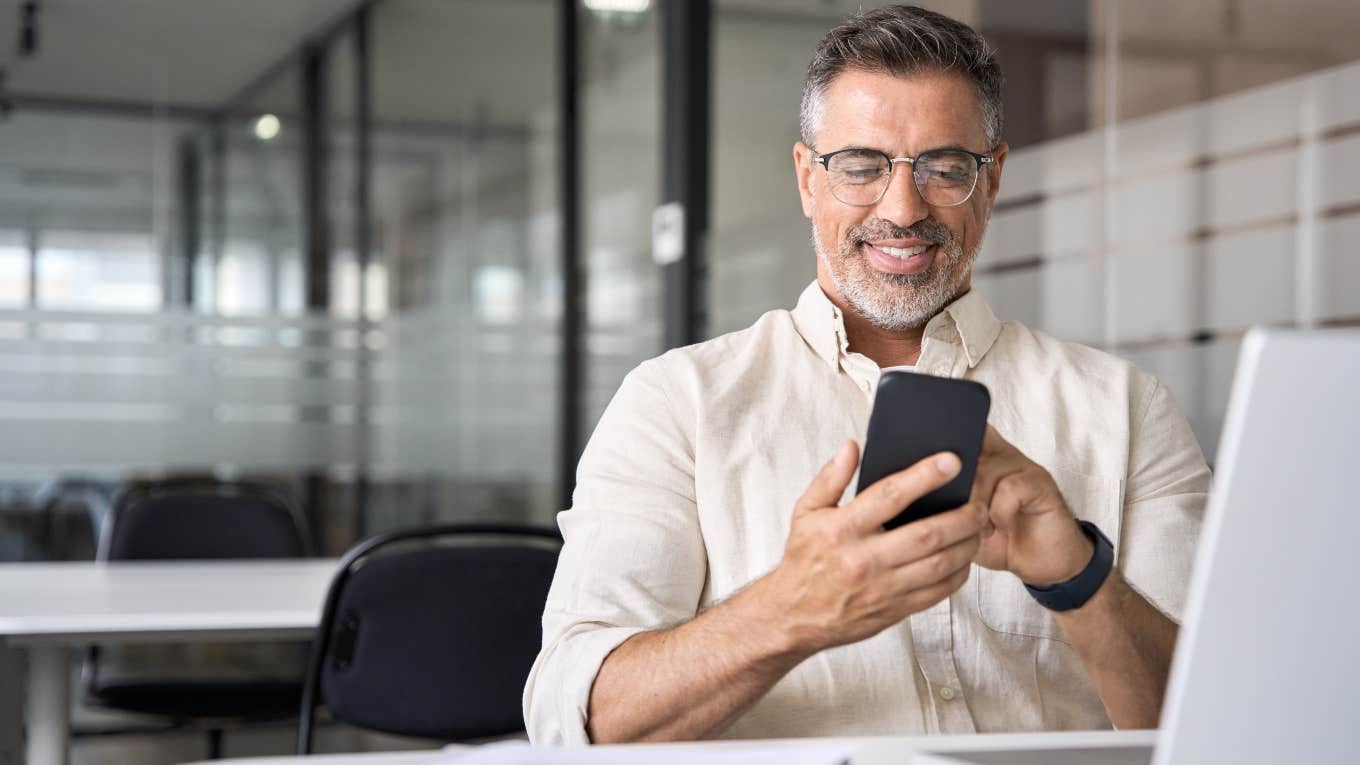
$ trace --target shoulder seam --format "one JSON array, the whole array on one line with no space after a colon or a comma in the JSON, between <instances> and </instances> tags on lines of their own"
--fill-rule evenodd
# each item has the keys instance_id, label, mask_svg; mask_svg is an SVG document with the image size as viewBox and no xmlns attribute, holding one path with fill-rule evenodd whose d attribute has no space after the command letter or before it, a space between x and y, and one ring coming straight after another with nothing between
<instances>
[{"instance_id":1,"label":"shoulder seam","mask_svg":"<svg viewBox=\"0 0 1360 765\"><path fill-rule=\"evenodd\" d=\"M1151 409L1151 405L1154 398L1161 385L1160 381L1155 375L1146 375L1151 379L1152 385L1151 385L1143 403L1141 412L1137 418L1137 428L1141 432Z\"/></svg>"},{"instance_id":2,"label":"shoulder seam","mask_svg":"<svg viewBox=\"0 0 1360 765\"><path fill-rule=\"evenodd\" d=\"M658 384L668 415L673 425L684 439L689 453L690 461L692 465L696 462L697 455L694 441L681 425L675 411L669 384L669 376L664 373L664 369L658 369L659 375ZM655 366L660 367L664 364L666 353L652 359Z\"/></svg>"}]
</instances>

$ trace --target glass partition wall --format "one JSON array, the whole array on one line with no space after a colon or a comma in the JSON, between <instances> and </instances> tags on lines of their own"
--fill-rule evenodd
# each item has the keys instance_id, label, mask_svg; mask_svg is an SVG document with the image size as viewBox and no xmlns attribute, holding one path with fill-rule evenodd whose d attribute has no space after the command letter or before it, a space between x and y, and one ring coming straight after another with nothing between
<instances>
[{"instance_id":1,"label":"glass partition wall","mask_svg":"<svg viewBox=\"0 0 1360 765\"><path fill-rule=\"evenodd\" d=\"M323 546L334 551L367 534L396 527L472 518L545 522L552 517L556 347L555 104L552 79L554 6L549 2L499 3L483 0L392 0L373 4L325 42L303 50L296 74L284 71L232 119L255 133L242 133L240 184L227 183L227 206L256 204L272 237L293 247L270 253L275 316L301 315L306 325L291 328L302 349L288 374L298 396L278 425L293 434L302 495L313 523L327 531ZM244 222L227 215L225 241L258 240ZM318 199L296 216L290 203ZM511 49L495 42L512 35L522 44Z\"/></svg>"},{"instance_id":2,"label":"glass partition wall","mask_svg":"<svg viewBox=\"0 0 1360 765\"><path fill-rule=\"evenodd\" d=\"M596 11L587 2L581 16L581 68L582 158L584 269L586 274L585 385L583 400L585 431L588 435L625 375L640 362L657 354L663 349L662 278L651 248L651 217L661 192L660 58L657 8L643 3L634 11Z\"/></svg>"},{"instance_id":3,"label":"glass partition wall","mask_svg":"<svg viewBox=\"0 0 1360 765\"><path fill-rule=\"evenodd\" d=\"M92 558L98 525L123 466L163 447L178 407L167 400L178 392L171 368L176 362L161 351L158 340L174 326L159 313L177 226L172 210L173 134L187 125L176 117L14 108L0 123L0 370L0 416L6 436L0 450L0 560Z\"/></svg>"},{"instance_id":4,"label":"glass partition wall","mask_svg":"<svg viewBox=\"0 0 1360 765\"><path fill-rule=\"evenodd\" d=\"M381 265L386 291L386 316L375 324L381 340L372 375L371 464L374 489L368 514L374 528L474 517L551 523L555 511L557 379L560 314L557 196L557 95L555 91L555 5L549 2L394 0L373 7L372 197L369 214L373 263Z\"/></svg>"},{"instance_id":5,"label":"glass partition wall","mask_svg":"<svg viewBox=\"0 0 1360 765\"><path fill-rule=\"evenodd\" d=\"M306 516L318 553L335 555L365 534L400 526L474 518L548 523L555 511L557 379L560 310L555 2L383 0L326 21L260 73L243 72L235 96L212 108L22 97L0 124L0 369L0 414L10 435L0 452L0 560L90 558L110 500L128 481L188 475L265 481L285 490Z\"/></svg>"}]
</instances>

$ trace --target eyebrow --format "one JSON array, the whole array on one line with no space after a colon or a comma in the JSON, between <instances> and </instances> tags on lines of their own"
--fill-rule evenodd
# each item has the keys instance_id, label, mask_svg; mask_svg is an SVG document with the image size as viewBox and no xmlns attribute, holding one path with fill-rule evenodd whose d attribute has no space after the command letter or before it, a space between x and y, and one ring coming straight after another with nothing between
<instances>
[{"instance_id":1,"label":"eyebrow","mask_svg":"<svg viewBox=\"0 0 1360 765\"><path fill-rule=\"evenodd\" d=\"M955 144L947 145L929 148L918 153L917 157L925 153L943 151L960 151L968 153L977 153L987 157L989 152L973 152L965 147ZM824 154L830 154L838 151L861 150L866 150L880 152L892 158L906 155L896 155L890 151L876 147L851 145L829 152L824 152Z\"/></svg>"}]
</instances>

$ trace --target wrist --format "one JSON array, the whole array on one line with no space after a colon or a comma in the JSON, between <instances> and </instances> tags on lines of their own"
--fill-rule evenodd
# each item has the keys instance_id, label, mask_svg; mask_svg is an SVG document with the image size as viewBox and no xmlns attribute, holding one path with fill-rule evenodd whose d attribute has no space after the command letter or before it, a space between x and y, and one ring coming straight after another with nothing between
<instances>
[{"instance_id":1,"label":"wrist","mask_svg":"<svg viewBox=\"0 0 1360 765\"><path fill-rule=\"evenodd\" d=\"M1113 545L1098 527L1088 521L1078 521L1082 534L1088 537L1094 550L1090 559L1084 568L1071 578L1047 585L1038 585L1025 581L1025 588L1042 606L1054 611L1068 611L1080 608L1095 596L1103 586L1113 569L1114 554Z\"/></svg>"},{"instance_id":2,"label":"wrist","mask_svg":"<svg viewBox=\"0 0 1360 765\"><path fill-rule=\"evenodd\" d=\"M748 635L757 640L772 660L789 661L795 664L827 647L819 639L821 630L801 622L797 617L795 609L789 607L775 578L776 571L756 580L733 600L740 600L744 612L743 627L749 631Z\"/></svg>"},{"instance_id":3,"label":"wrist","mask_svg":"<svg viewBox=\"0 0 1360 765\"><path fill-rule=\"evenodd\" d=\"M1080 575L1090 564L1096 553L1096 547L1094 542L1081 528L1074 519L1072 526L1073 532L1073 537L1069 543L1064 545L1062 557L1065 561L1063 565L1053 577L1051 581L1026 582L1034 586L1050 586L1066 582Z\"/></svg>"}]
</instances>

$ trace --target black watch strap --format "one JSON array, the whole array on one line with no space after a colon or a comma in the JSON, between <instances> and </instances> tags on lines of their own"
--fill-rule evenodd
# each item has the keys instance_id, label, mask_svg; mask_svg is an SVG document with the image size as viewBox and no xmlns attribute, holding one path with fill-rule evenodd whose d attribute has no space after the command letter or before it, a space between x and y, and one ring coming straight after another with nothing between
<instances>
[{"instance_id":1,"label":"black watch strap","mask_svg":"<svg viewBox=\"0 0 1360 765\"><path fill-rule=\"evenodd\" d=\"M1083 570L1070 580L1048 586L1033 586L1025 584L1027 591L1045 608L1055 611L1065 611L1080 608L1096 593L1107 578L1113 566L1114 558L1113 545L1094 523L1082 520L1077 523L1094 544L1096 550L1091 560Z\"/></svg>"}]
</instances>

